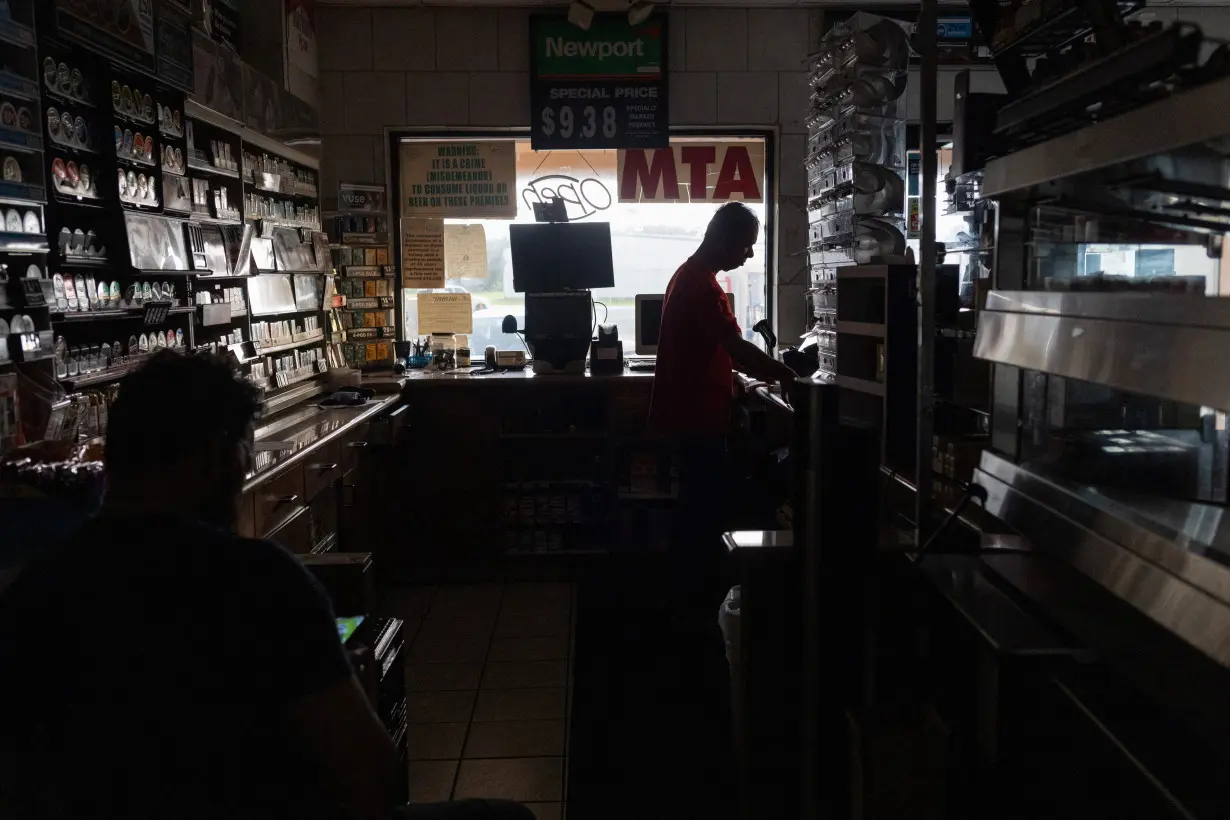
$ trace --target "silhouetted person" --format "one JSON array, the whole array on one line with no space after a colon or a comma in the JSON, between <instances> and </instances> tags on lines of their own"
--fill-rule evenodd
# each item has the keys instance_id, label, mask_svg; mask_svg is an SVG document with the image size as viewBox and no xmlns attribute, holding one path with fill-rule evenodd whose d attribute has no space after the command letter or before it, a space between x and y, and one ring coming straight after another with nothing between
<instances>
[{"instance_id":1,"label":"silhouetted person","mask_svg":"<svg viewBox=\"0 0 1230 820\"><path fill-rule=\"evenodd\" d=\"M724 594L719 537L723 529L732 478L728 472L726 442L733 400L735 369L762 381L787 383L796 376L790 369L742 337L742 332L716 277L719 272L737 269L750 259L760 232L759 218L739 201L721 205L708 224L701 246L674 274L665 292L650 413L650 428L674 439L679 457L680 494L672 548L673 580L678 600L716 630L716 610Z\"/></svg>"},{"instance_id":2,"label":"silhouetted person","mask_svg":"<svg viewBox=\"0 0 1230 820\"><path fill-rule=\"evenodd\" d=\"M221 359L167 351L125 379L111 411L104 454L108 488L101 513L65 544L38 556L0 597L0 816L17 820L87 818L349 818L385 820L406 796L393 794L399 763L395 748L350 668L326 594L293 555L269 542L235 536L236 506L250 462L258 395ZM532 819L524 806L481 803L412 807L410 817Z\"/></svg>"}]
</instances>

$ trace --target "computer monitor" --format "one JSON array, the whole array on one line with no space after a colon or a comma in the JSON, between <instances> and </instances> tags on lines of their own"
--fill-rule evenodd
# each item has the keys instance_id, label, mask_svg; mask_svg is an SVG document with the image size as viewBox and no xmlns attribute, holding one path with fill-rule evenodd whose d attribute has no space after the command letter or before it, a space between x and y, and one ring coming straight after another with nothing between
<instances>
[{"instance_id":1,"label":"computer monitor","mask_svg":"<svg viewBox=\"0 0 1230 820\"><path fill-rule=\"evenodd\" d=\"M587 342L591 338L593 326L593 310L589 291L573 291L554 293L530 293L525 296L525 335L531 339L551 338L562 339L582 339Z\"/></svg>"},{"instance_id":2,"label":"computer monitor","mask_svg":"<svg viewBox=\"0 0 1230 820\"><path fill-rule=\"evenodd\" d=\"M614 286L610 223L554 223L514 224L509 226L514 290L523 293L544 293Z\"/></svg>"},{"instance_id":3,"label":"computer monitor","mask_svg":"<svg viewBox=\"0 0 1230 820\"><path fill-rule=\"evenodd\" d=\"M660 331L662 310L665 298L665 294L638 294L635 298L635 354L640 355L656 355ZM732 313L735 313L735 298L732 292L727 292L726 297Z\"/></svg>"}]
</instances>

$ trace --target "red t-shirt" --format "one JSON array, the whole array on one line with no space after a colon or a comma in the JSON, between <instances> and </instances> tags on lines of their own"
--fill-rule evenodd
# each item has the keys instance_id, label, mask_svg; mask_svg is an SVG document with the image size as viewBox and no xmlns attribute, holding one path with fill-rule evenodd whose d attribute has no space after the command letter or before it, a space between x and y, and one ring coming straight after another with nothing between
<instances>
[{"instance_id":1,"label":"red t-shirt","mask_svg":"<svg viewBox=\"0 0 1230 820\"><path fill-rule=\"evenodd\" d=\"M705 269L689 258L675 273L666 290L662 313L650 414L650 429L663 434L725 434L728 426L734 386L732 361L722 341L732 335L741 336L741 330L724 293L716 280L716 271Z\"/></svg>"}]
</instances>

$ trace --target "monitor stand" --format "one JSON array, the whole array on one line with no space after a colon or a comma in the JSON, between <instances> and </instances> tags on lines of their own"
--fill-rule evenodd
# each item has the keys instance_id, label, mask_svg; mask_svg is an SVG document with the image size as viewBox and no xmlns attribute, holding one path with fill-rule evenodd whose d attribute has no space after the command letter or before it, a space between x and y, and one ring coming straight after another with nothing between
<instances>
[{"instance_id":1,"label":"monitor stand","mask_svg":"<svg viewBox=\"0 0 1230 820\"><path fill-rule=\"evenodd\" d=\"M533 353L532 370L537 375L583 375L585 371L585 363L591 340L565 337L542 336L538 337L527 335L526 341Z\"/></svg>"}]
</instances>

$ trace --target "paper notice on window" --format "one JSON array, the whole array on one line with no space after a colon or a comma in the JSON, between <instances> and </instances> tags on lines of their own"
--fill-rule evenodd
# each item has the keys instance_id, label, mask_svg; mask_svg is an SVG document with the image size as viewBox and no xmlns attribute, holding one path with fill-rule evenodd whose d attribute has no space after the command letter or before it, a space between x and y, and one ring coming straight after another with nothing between
<instances>
[{"instance_id":1,"label":"paper notice on window","mask_svg":"<svg viewBox=\"0 0 1230 820\"><path fill-rule=\"evenodd\" d=\"M417 297L418 334L444 333L465 334L472 333L473 310L471 293L419 293Z\"/></svg>"},{"instance_id":2,"label":"paper notice on window","mask_svg":"<svg viewBox=\"0 0 1230 820\"><path fill-rule=\"evenodd\" d=\"M428 289L444 287L445 278L444 227L442 218L402 218L402 236L403 287Z\"/></svg>"},{"instance_id":3,"label":"paper notice on window","mask_svg":"<svg viewBox=\"0 0 1230 820\"><path fill-rule=\"evenodd\" d=\"M447 279L460 279L487 278L487 249L484 225L479 224L469 225L458 225L454 224L445 226L445 266Z\"/></svg>"}]
</instances>

